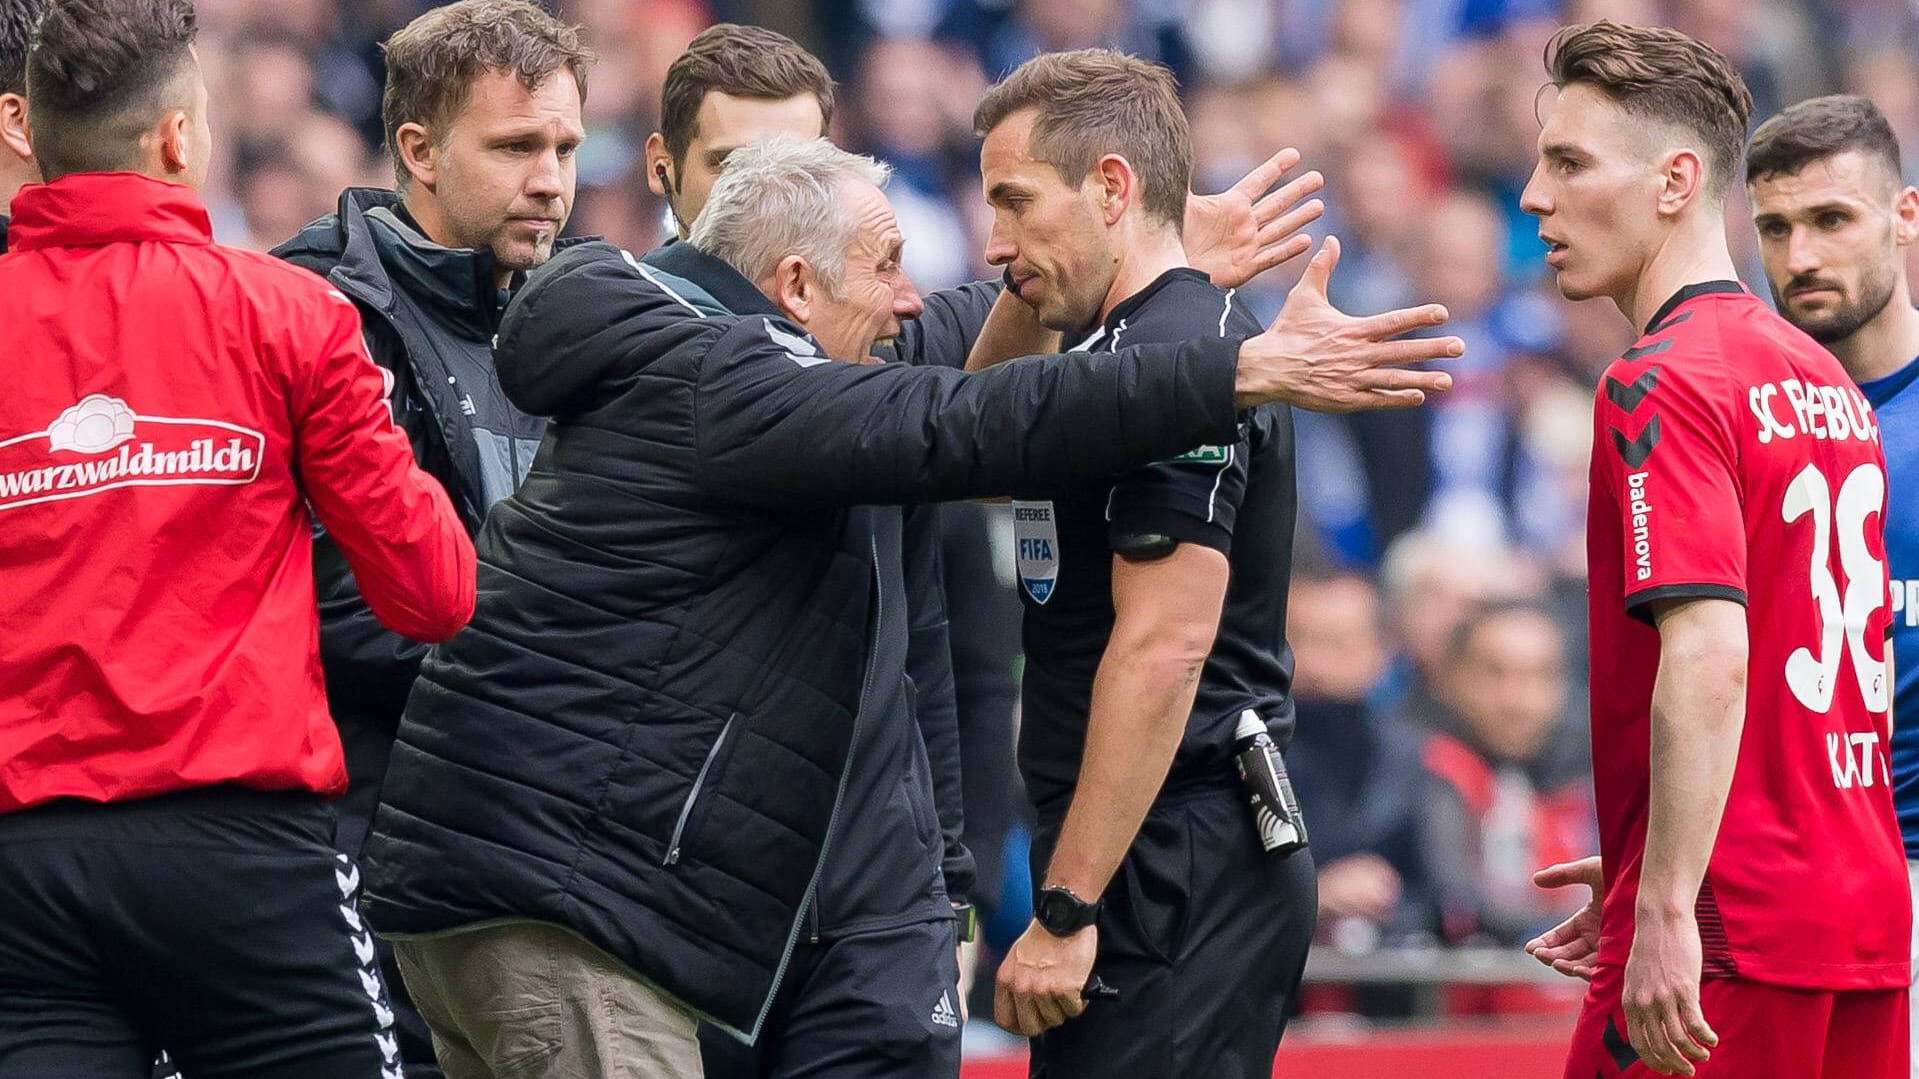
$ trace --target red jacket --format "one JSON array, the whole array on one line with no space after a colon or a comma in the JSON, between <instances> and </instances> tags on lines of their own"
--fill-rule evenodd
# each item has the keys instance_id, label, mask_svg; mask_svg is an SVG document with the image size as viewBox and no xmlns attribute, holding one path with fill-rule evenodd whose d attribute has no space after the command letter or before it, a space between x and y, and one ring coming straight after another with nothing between
<instances>
[{"instance_id":1,"label":"red jacket","mask_svg":"<svg viewBox=\"0 0 1919 1079\"><path fill-rule=\"evenodd\" d=\"M132 174L82 174L22 190L12 202L11 253L0 257L0 338L10 352L0 404L0 813L63 797L109 802L216 783L338 794L346 785L343 757L322 688L312 561L314 516L334 535L374 613L397 632L426 641L447 639L469 620L475 599L475 552L443 490L418 468L384 401L383 376L365 352L356 308L318 277L274 259L213 245L207 212L191 190Z\"/></svg>"}]
</instances>

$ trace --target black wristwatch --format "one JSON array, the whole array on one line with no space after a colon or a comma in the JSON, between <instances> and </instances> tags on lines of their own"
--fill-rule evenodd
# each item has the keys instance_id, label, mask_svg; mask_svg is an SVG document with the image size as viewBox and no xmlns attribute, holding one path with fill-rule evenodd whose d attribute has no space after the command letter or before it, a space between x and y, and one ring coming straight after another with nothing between
<instances>
[{"instance_id":1,"label":"black wristwatch","mask_svg":"<svg viewBox=\"0 0 1919 1079\"><path fill-rule=\"evenodd\" d=\"M1054 935L1062 937L1070 936L1095 923L1100 909L1100 901L1087 902L1082 900L1069 889L1061 886L1046 886L1039 890L1035 905L1035 918L1041 926Z\"/></svg>"}]
</instances>

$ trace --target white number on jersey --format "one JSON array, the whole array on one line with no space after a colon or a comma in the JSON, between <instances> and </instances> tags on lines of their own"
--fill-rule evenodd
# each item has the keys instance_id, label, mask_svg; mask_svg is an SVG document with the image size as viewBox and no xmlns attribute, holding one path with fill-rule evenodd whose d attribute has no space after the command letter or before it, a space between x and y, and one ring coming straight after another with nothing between
<instances>
[{"instance_id":1,"label":"white number on jersey","mask_svg":"<svg viewBox=\"0 0 1919 1079\"><path fill-rule=\"evenodd\" d=\"M1842 636L1868 711L1883 712L1889 707L1886 663L1869 657L1864 636L1873 614L1889 598L1881 583L1886 572L1883 563L1870 552L1865 531L1868 518L1881 511L1887 491L1884 472L1875 464L1858 465L1845 479L1835 503L1826 478L1816 465L1808 464L1787 487L1781 511L1788 524L1811 512L1814 533L1809 579L1823 629L1817 652L1801 646L1788 657L1784 676L1795 697L1809 710L1825 715L1832 707ZM1847 580L1843 595L1831 572L1829 558L1834 530L1838 537L1841 568Z\"/></svg>"}]
</instances>

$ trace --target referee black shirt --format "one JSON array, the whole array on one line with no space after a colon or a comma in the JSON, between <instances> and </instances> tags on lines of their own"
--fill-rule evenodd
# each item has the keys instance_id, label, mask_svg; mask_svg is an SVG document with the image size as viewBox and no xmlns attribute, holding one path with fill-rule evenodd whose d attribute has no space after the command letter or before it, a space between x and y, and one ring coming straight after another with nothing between
<instances>
[{"instance_id":1,"label":"referee black shirt","mask_svg":"<svg viewBox=\"0 0 1919 1079\"><path fill-rule=\"evenodd\" d=\"M1118 478L1045 501L1015 501L1016 548L1027 658L1023 684L1019 763L1030 796L1044 819L1064 814L1076 782L1084 748L1093 682L1115 621L1111 589L1113 552L1129 536L1161 536L1218 549L1229 558L1230 575L1218 636L1204 668L1193 709L1161 793L1236 783L1230 754L1237 717L1244 708L1257 709L1280 746L1289 741L1293 725L1292 657L1283 635L1296 506L1292 419L1285 405L1270 405L1240 413L1236 444L1205 446ZM1121 304L1074 351L1109 351L1130 345L1218 337L1243 339L1263 329L1231 291L1216 287L1198 270L1171 269Z\"/></svg>"}]
</instances>

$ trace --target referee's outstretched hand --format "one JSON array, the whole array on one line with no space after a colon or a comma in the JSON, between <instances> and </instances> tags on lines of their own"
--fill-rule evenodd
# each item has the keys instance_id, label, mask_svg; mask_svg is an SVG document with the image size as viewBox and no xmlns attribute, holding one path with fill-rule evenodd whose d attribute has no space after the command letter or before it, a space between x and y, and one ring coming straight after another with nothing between
<instances>
[{"instance_id":1,"label":"referee's outstretched hand","mask_svg":"<svg viewBox=\"0 0 1919 1079\"><path fill-rule=\"evenodd\" d=\"M1453 336L1398 339L1406 333L1441 326L1449 316L1443 305L1433 304L1362 317L1345 314L1330 303L1326 291L1341 248L1336 238L1329 236L1310 262L1300 282L1292 289L1281 312L1266 331L1241 343L1235 388L1242 408L1276 401L1315 411L1332 413L1416 407L1424 402L1426 394L1451 388L1451 376L1444 372L1406 369L1410 365L1457 357L1464 352L1464 341Z\"/></svg>"},{"instance_id":2,"label":"referee's outstretched hand","mask_svg":"<svg viewBox=\"0 0 1919 1079\"><path fill-rule=\"evenodd\" d=\"M1191 266L1206 273L1219 288L1237 288L1272 268L1290 261L1311 249L1312 239L1299 231L1323 215L1325 203L1317 198L1301 202L1324 188L1324 177L1316 170L1307 172L1274 191L1268 192L1285 174L1300 164L1301 154L1289 146L1261 163L1225 192L1208 196L1189 194L1182 231L1183 245Z\"/></svg>"}]
</instances>

